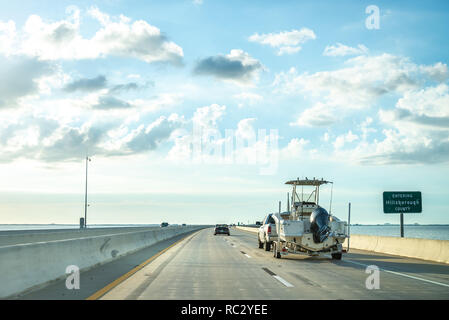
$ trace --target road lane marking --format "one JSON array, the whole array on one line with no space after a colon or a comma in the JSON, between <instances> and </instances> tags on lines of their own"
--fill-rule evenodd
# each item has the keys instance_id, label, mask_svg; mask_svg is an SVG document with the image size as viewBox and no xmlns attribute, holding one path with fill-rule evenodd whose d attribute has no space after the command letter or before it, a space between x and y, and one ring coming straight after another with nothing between
<instances>
[{"instance_id":1,"label":"road lane marking","mask_svg":"<svg viewBox=\"0 0 449 320\"><path fill-rule=\"evenodd\" d=\"M130 277L138 271L145 267L145 266L177 244L181 242L193 234L190 234L172 244L168 247L164 249L139 265L120 277L109 284L92 295L87 298L86 300L96 300L100 298L108 292Z\"/></svg>"},{"instance_id":2,"label":"road lane marking","mask_svg":"<svg viewBox=\"0 0 449 320\"><path fill-rule=\"evenodd\" d=\"M279 281L287 287L294 287L294 286L279 276L275 275L276 276L272 276Z\"/></svg>"},{"instance_id":3,"label":"road lane marking","mask_svg":"<svg viewBox=\"0 0 449 320\"><path fill-rule=\"evenodd\" d=\"M269 274L269 275L273 276L277 275L276 274L267 268L263 267L265 268L261 268Z\"/></svg>"},{"instance_id":4,"label":"road lane marking","mask_svg":"<svg viewBox=\"0 0 449 320\"><path fill-rule=\"evenodd\" d=\"M263 267L265 268L261 268L271 276L283 284L287 287L294 287L293 285L281 277L277 275L273 272L267 268Z\"/></svg>"},{"instance_id":5,"label":"road lane marking","mask_svg":"<svg viewBox=\"0 0 449 320\"><path fill-rule=\"evenodd\" d=\"M239 251L247 257L247 258L251 258L251 256L250 256L246 253L243 251Z\"/></svg>"},{"instance_id":6,"label":"road lane marking","mask_svg":"<svg viewBox=\"0 0 449 320\"><path fill-rule=\"evenodd\" d=\"M387 270L388 269L379 268L379 270L389 273L404 277L405 277L421 281L429 283L446 287L449 287L449 284L446 284L434 281L421 278L405 274L398 272ZM369 266L368 265L353 261L352 260L344 259L342 261L351 263L365 267Z\"/></svg>"}]
</instances>

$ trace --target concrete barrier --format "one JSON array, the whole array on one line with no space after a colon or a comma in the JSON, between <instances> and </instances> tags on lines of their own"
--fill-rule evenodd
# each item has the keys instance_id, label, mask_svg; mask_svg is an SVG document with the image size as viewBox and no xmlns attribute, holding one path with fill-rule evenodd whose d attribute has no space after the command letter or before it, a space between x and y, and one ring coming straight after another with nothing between
<instances>
[{"instance_id":1,"label":"concrete barrier","mask_svg":"<svg viewBox=\"0 0 449 320\"><path fill-rule=\"evenodd\" d=\"M67 277L66 268L71 265L75 265L82 271L106 263L124 255L131 253L175 236L204 228L204 226L186 226L180 227L151 228L143 231L134 231L70 239L4 246L0 247L0 298L4 298L42 287L50 282Z\"/></svg>"},{"instance_id":2,"label":"concrete barrier","mask_svg":"<svg viewBox=\"0 0 449 320\"><path fill-rule=\"evenodd\" d=\"M414 238L405 238L378 236L356 235L351 235L350 242L350 248L377 252L382 253L426 260L431 261L449 264L449 240L438 240ZM347 241L345 241L344 246L347 246Z\"/></svg>"},{"instance_id":3,"label":"concrete barrier","mask_svg":"<svg viewBox=\"0 0 449 320\"><path fill-rule=\"evenodd\" d=\"M400 256L425 260L449 264L449 240L434 240L430 239L408 238L377 236L352 234L350 238L350 248L376 252ZM257 233L258 229L251 227L244 227L238 226L237 229L250 232ZM344 244L345 249L347 246L347 239Z\"/></svg>"},{"instance_id":4,"label":"concrete barrier","mask_svg":"<svg viewBox=\"0 0 449 320\"><path fill-rule=\"evenodd\" d=\"M40 242L71 239L92 236L97 236L109 234L114 234L128 232L134 232L155 229L159 229L159 226L153 226L149 227L117 227L103 228L73 229L56 229L52 230L50 229L44 230L0 231L0 247L2 246L18 244L24 244Z\"/></svg>"},{"instance_id":5,"label":"concrete barrier","mask_svg":"<svg viewBox=\"0 0 449 320\"><path fill-rule=\"evenodd\" d=\"M250 232L255 233L259 232L258 231L258 228L256 227L250 227L236 226L236 229Z\"/></svg>"}]
</instances>

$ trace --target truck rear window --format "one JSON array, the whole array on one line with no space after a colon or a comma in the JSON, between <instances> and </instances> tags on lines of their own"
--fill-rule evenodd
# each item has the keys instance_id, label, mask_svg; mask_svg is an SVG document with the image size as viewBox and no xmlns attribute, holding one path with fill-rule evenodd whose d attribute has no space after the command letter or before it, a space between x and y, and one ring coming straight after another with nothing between
<instances>
[{"instance_id":1,"label":"truck rear window","mask_svg":"<svg viewBox=\"0 0 449 320\"><path fill-rule=\"evenodd\" d=\"M269 215L269 217L267 219L266 224L275 224L275 222L272 216L273 215Z\"/></svg>"}]
</instances>

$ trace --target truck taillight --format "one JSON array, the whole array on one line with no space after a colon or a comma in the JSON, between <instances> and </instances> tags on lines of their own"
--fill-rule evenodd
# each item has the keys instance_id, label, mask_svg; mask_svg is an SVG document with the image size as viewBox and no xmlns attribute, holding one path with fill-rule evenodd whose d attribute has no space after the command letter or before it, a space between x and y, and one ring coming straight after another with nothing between
<instances>
[{"instance_id":1,"label":"truck taillight","mask_svg":"<svg viewBox=\"0 0 449 320\"><path fill-rule=\"evenodd\" d=\"M271 226L268 226L267 232L270 233L271 233Z\"/></svg>"}]
</instances>

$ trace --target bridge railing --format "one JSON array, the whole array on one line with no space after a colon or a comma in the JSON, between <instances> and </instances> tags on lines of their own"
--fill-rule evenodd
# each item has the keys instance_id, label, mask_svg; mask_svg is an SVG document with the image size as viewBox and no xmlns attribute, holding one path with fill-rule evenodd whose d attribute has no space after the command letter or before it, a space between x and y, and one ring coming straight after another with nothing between
<instances>
[{"instance_id":1,"label":"bridge railing","mask_svg":"<svg viewBox=\"0 0 449 320\"><path fill-rule=\"evenodd\" d=\"M149 228L145 230L125 230L124 232L60 240L0 246L0 298L5 298L42 287L55 280L66 278L66 270L68 266L74 265L83 271L108 262L122 256L152 245L158 242L186 233L204 228L204 226L178 226L180 227Z\"/></svg>"}]
</instances>

